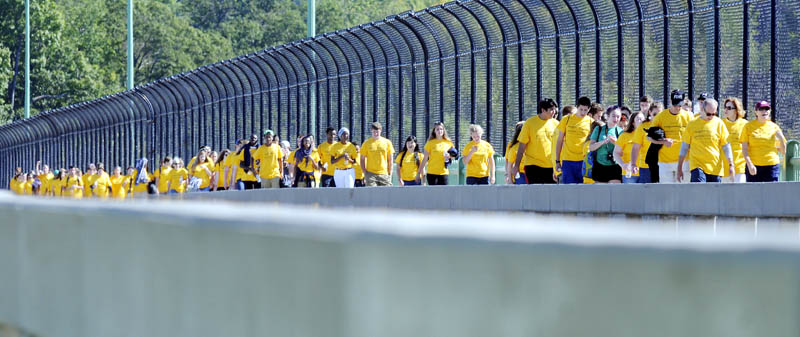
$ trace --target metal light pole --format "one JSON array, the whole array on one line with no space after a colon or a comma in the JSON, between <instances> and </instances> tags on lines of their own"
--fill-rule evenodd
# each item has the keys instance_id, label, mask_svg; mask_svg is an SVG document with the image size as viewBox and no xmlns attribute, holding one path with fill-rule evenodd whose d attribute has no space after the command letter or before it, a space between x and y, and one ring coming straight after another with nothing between
<instances>
[{"instance_id":1,"label":"metal light pole","mask_svg":"<svg viewBox=\"0 0 800 337\"><path fill-rule=\"evenodd\" d=\"M25 68L25 89L24 108L25 118L30 118L30 80L31 76L30 71L30 14L29 16L30 8L30 0L25 0Z\"/></svg>"},{"instance_id":2,"label":"metal light pole","mask_svg":"<svg viewBox=\"0 0 800 337\"><path fill-rule=\"evenodd\" d=\"M127 15L127 26L128 30L127 49L128 53L127 58L127 89L133 89L134 85L134 78L133 55L133 0L128 0Z\"/></svg>"},{"instance_id":3,"label":"metal light pole","mask_svg":"<svg viewBox=\"0 0 800 337\"><path fill-rule=\"evenodd\" d=\"M316 112L316 97L318 93L315 91L314 86L309 85L313 92L310 96L310 105L308 108L310 113L308 115L310 116L309 121L310 133L315 135L315 139L320 136L316 133L316 121L317 117ZM308 0L307 27L307 37L313 37L316 35L315 30L315 0ZM311 57L316 57L313 53Z\"/></svg>"}]
</instances>

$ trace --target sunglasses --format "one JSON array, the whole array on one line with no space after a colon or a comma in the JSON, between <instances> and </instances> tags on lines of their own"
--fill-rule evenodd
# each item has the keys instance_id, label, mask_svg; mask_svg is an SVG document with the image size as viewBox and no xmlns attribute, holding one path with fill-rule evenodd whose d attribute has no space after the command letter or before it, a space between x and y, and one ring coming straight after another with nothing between
<instances>
[{"instance_id":1,"label":"sunglasses","mask_svg":"<svg viewBox=\"0 0 800 337\"><path fill-rule=\"evenodd\" d=\"M725 110L735 110L735 107L731 106L725 106L725 108L724 106Z\"/></svg>"}]
</instances>

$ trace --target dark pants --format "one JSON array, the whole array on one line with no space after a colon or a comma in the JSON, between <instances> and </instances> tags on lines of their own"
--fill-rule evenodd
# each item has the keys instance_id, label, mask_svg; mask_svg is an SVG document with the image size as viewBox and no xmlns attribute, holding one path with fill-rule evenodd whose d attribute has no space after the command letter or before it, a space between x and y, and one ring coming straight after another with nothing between
<instances>
[{"instance_id":1,"label":"dark pants","mask_svg":"<svg viewBox=\"0 0 800 337\"><path fill-rule=\"evenodd\" d=\"M466 185L488 185L489 183L489 178L488 176L486 177L479 177L481 178L475 177L467 177L466 180Z\"/></svg>"},{"instance_id":2,"label":"dark pants","mask_svg":"<svg viewBox=\"0 0 800 337\"><path fill-rule=\"evenodd\" d=\"M422 181L418 182L415 180L408 181L404 180L403 179L404 186L420 186Z\"/></svg>"},{"instance_id":3,"label":"dark pants","mask_svg":"<svg viewBox=\"0 0 800 337\"><path fill-rule=\"evenodd\" d=\"M715 175L706 174L702 169L698 168L691 170L691 175L690 182L698 182L703 183L708 182L717 183L721 182L719 176Z\"/></svg>"},{"instance_id":4,"label":"dark pants","mask_svg":"<svg viewBox=\"0 0 800 337\"><path fill-rule=\"evenodd\" d=\"M528 165L524 167L527 184L556 184L556 182L553 178L553 168L545 168L534 165Z\"/></svg>"},{"instance_id":5,"label":"dark pants","mask_svg":"<svg viewBox=\"0 0 800 337\"><path fill-rule=\"evenodd\" d=\"M250 190L255 189L258 182L256 181L247 181L237 180L237 189L240 190Z\"/></svg>"},{"instance_id":6,"label":"dark pants","mask_svg":"<svg viewBox=\"0 0 800 337\"><path fill-rule=\"evenodd\" d=\"M330 175L327 175L323 174L320 179L320 183L321 187L336 187L334 179L334 177Z\"/></svg>"},{"instance_id":7,"label":"dark pants","mask_svg":"<svg viewBox=\"0 0 800 337\"><path fill-rule=\"evenodd\" d=\"M354 183L354 187L365 187L363 179L355 179ZM331 183L334 185L329 187L335 187L335 184L333 183L333 179L331 179Z\"/></svg>"},{"instance_id":8,"label":"dark pants","mask_svg":"<svg viewBox=\"0 0 800 337\"><path fill-rule=\"evenodd\" d=\"M427 174L427 181L429 186L440 185L448 185L448 175L439 175Z\"/></svg>"},{"instance_id":9,"label":"dark pants","mask_svg":"<svg viewBox=\"0 0 800 337\"><path fill-rule=\"evenodd\" d=\"M651 172L649 168L640 168L639 171L639 176L637 182L638 183L643 184L647 183L651 183Z\"/></svg>"},{"instance_id":10,"label":"dark pants","mask_svg":"<svg viewBox=\"0 0 800 337\"><path fill-rule=\"evenodd\" d=\"M749 170L746 170L746 182L777 182L779 178L780 172L780 165L773 165L771 166L756 166L756 175L750 175Z\"/></svg>"}]
</instances>

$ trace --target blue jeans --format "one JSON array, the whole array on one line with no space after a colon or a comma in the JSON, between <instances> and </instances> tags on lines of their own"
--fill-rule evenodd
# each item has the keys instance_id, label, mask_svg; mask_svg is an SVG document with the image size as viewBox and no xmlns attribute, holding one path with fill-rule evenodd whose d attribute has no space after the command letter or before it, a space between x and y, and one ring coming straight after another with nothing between
<instances>
[{"instance_id":1,"label":"blue jeans","mask_svg":"<svg viewBox=\"0 0 800 337\"><path fill-rule=\"evenodd\" d=\"M756 166L756 175L750 175L748 170L746 170L746 182L777 182L779 178L780 172L780 165L773 165L771 166Z\"/></svg>"},{"instance_id":2,"label":"blue jeans","mask_svg":"<svg viewBox=\"0 0 800 337\"><path fill-rule=\"evenodd\" d=\"M639 168L639 176L637 182L641 184L652 183L651 177L651 173L649 169L650 168Z\"/></svg>"},{"instance_id":3,"label":"blue jeans","mask_svg":"<svg viewBox=\"0 0 800 337\"><path fill-rule=\"evenodd\" d=\"M237 180L235 186L237 187L234 189L239 190L245 190L245 185L244 181L240 180Z\"/></svg>"},{"instance_id":4,"label":"blue jeans","mask_svg":"<svg viewBox=\"0 0 800 337\"><path fill-rule=\"evenodd\" d=\"M488 176L486 177L467 177L466 180L466 185L488 185L489 183L489 178Z\"/></svg>"},{"instance_id":5,"label":"blue jeans","mask_svg":"<svg viewBox=\"0 0 800 337\"><path fill-rule=\"evenodd\" d=\"M582 171L583 161L568 161L562 160L562 168L561 166L562 174L562 184L583 184L583 176Z\"/></svg>"},{"instance_id":6,"label":"blue jeans","mask_svg":"<svg viewBox=\"0 0 800 337\"><path fill-rule=\"evenodd\" d=\"M519 178L515 178L514 183L516 185L526 185L527 183L526 177L524 173L522 172L519 173Z\"/></svg>"},{"instance_id":7,"label":"blue jeans","mask_svg":"<svg viewBox=\"0 0 800 337\"><path fill-rule=\"evenodd\" d=\"M420 186L422 181L418 182L416 180L406 181L408 180L403 180L404 187L405 186Z\"/></svg>"},{"instance_id":8,"label":"blue jeans","mask_svg":"<svg viewBox=\"0 0 800 337\"><path fill-rule=\"evenodd\" d=\"M699 183L712 182L719 183L720 181L719 176L715 175L706 174L701 168L697 168L692 170L691 171L691 177L690 182L701 182Z\"/></svg>"},{"instance_id":9,"label":"blue jeans","mask_svg":"<svg viewBox=\"0 0 800 337\"><path fill-rule=\"evenodd\" d=\"M201 191L206 192L210 191L210 187L205 187L207 188L199 188L198 191Z\"/></svg>"}]
</instances>

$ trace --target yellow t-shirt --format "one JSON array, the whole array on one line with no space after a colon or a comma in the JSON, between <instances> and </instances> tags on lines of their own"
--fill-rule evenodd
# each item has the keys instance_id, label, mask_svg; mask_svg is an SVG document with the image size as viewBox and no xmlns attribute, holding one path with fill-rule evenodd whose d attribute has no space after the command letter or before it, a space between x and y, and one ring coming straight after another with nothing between
<instances>
[{"instance_id":1,"label":"yellow t-shirt","mask_svg":"<svg viewBox=\"0 0 800 337\"><path fill-rule=\"evenodd\" d=\"M295 154L297 149L290 154L289 160L289 164L290 163L298 167L302 171L308 173L313 173L314 169L312 159L317 162L321 161L318 151L312 151L308 158L305 158L298 163L296 161Z\"/></svg>"},{"instance_id":2,"label":"yellow t-shirt","mask_svg":"<svg viewBox=\"0 0 800 337\"><path fill-rule=\"evenodd\" d=\"M159 179L157 188L160 194L168 193L168 187L170 176L172 169L171 167L161 167L153 173L154 177Z\"/></svg>"},{"instance_id":3,"label":"yellow t-shirt","mask_svg":"<svg viewBox=\"0 0 800 337\"><path fill-rule=\"evenodd\" d=\"M232 155L231 161L231 165L236 169L236 180L247 181L257 181L258 179L254 174L248 173L246 174L244 170L239 166L244 159L244 150L238 154L232 153L229 157ZM251 148L251 160L254 164L255 160L256 159L252 156L256 150L253 148Z\"/></svg>"},{"instance_id":4,"label":"yellow t-shirt","mask_svg":"<svg viewBox=\"0 0 800 337\"><path fill-rule=\"evenodd\" d=\"M745 174L746 162L744 159L740 138L743 130L748 121L743 118L739 118L735 122L731 122L726 119L723 119L729 133L728 142L731 146L734 164L734 172L737 174ZM727 158L723 157L724 163L723 167L728 168ZM727 168L724 170L725 177L729 176Z\"/></svg>"},{"instance_id":5,"label":"yellow t-shirt","mask_svg":"<svg viewBox=\"0 0 800 337\"><path fill-rule=\"evenodd\" d=\"M423 159L423 155L419 152L411 153L406 153L404 157L404 152L400 152L397 156L394 162L400 166L400 178L405 181L412 181L416 180L416 176L419 169L419 163L421 163Z\"/></svg>"},{"instance_id":6,"label":"yellow t-shirt","mask_svg":"<svg viewBox=\"0 0 800 337\"><path fill-rule=\"evenodd\" d=\"M179 193L184 193L187 183L188 176L188 172L184 167L179 169L174 169L169 172L169 176L168 178L170 186L169 187L170 190L174 190Z\"/></svg>"},{"instance_id":7,"label":"yellow t-shirt","mask_svg":"<svg viewBox=\"0 0 800 337\"><path fill-rule=\"evenodd\" d=\"M9 186L10 190L14 192L16 194L20 194L20 190L19 187L20 185L18 180L14 178L13 177L9 184Z\"/></svg>"},{"instance_id":8,"label":"yellow t-shirt","mask_svg":"<svg viewBox=\"0 0 800 337\"><path fill-rule=\"evenodd\" d=\"M345 153L349 154L350 158L356 159L357 153L354 145L350 141L346 144L342 144L341 142L337 142L331 146L329 150L332 157L338 157L344 155ZM353 164L349 161L342 158L338 162L334 163L335 169L349 169L353 167Z\"/></svg>"},{"instance_id":9,"label":"yellow t-shirt","mask_svg":"<svg viewBox=\"0 0 800 337\"><path fill-rule=\"evenodd\" d=\"M684 134L684 143L691 145L690 150L688 155L690 163L690 171L698 168L702 169L706 174L717 175L722 175L726 169L723 165L724 161L721 147L728 144L729 133L723 122L719 118L715 117L708 121L701 118L696 118L689 123Z\"/></svg>"},{"instance_id":10,"label":"yellow t-shirt","mask_svg":"<svg viewBox=\"0 0 800 337\"><path fill-rule=\"evenodd\" d=\"M91 197L93 193L90 187L94 182L95 178L94 175L91 175L87 173L85 173L81 178L82 186L84 189L84 196L87 197Z\"/></svg>"},{"instance_id":11,"label":"yellow t-shirt","mask_svg":"<svg viewBox=\"0 0 800 337\"><path fill-rule=\"evenodd\" d=\"M59 196L59 198L62 194L62 187L64 186L64 182L62 179L54 178L53 178L50 183L50 189L52 192L54 196Z\"/></svg>"},{"instance_id":12,"label":"yellow t-shirt","mask_svg":"<svg viewBox=\"0 0 800 337\"><path fill-rule=\"evenodd\" d=\"M67 190L65 195L70 196L76 199L82 199L84 195L83 183L81 177L68 177L66 183Z\"/></svg>"},{"instance_id":13,"label":"yellow t-shirt","mask_svg":"<svg viewBox=\"0 0 800 337\"><path fill-rule=\"evenodd\" d=\"M112 185L108 173L103 172L95 175L94 180L96 185L94 188L90 188L95 196L102 198L108 197L109 195L108 187Z\"/></svg>"},{"instance_id":14,"label":"yellow t-shirt","mask_svg":"<svg viewBox=\"0 0 800 337\"><path fill-rule=\"evenodd\" d=\"M331 163L331 158L330 147L336 144L337 142L331 144L326 141L317 147L321 161L320 166L324 163L328 164L327 170L325 170L322 174L330 176L334 176L335 168Z\"/></svg>"},{"instance_id":15,"label":"yellow t-shirt","mask_svg":"<svg viewBox=\"0 0 800 337\"><path fill-rule=\"evenodd\" d=\"M469 177L481 178L489 176L489 165L488 160L492 160L495 152L491 144L485 141L481 140L479 142L471 141L465 145L462 151L462 158L466 158L466 156L475 145L478 149L472 156L467 164L466 171L466 176Z\"/></svg>"},{"instance_id":16,"label":"yellow t-shirt","mask_svg":"<svg viewBox=\"0 0 800 337\"><path fill-rule=\"evenodd\" d=\"M366 156L366 161L365 166L368 172L375 174L382 175L387 175L391 159L395 152L393 145L389 140L383 137L379 137L378 139L370 138L363 143L360 154Z\"/></svg>"},{"instance_id":17,"label":"yellow t-shirt","mask_svg":"<svg viewBox=\"0 0 800 337\"><path fill-rule=\"evenodd\" d=\"M109 178L111 185L112 189L112 193L111 195L113 198L124 199L127 195L129 187L124 186L130 183L130 177L121 175L118 177L113 177L113 176Z\"/></svg>"},{"instance_id":18,"label":"yellow t-shirt","mask_svg":"<svg viewBox=\"0 0 800 337\"><path fill-rule=\"evenodd\" d=\"M379 137L377 140L373 138L367 139L361 147L361 155L367 157L367 161L364 166L366 166L368 172L375 174L389 174L389 166L392 161L392 156L394 156L394 146L391 141L383 137Z\"/></svg>"},{"instance_id":19,"label":"yellow t-shirt","mask_svg":"<svg viewBox=\"0 0 800 337\"><path fill-rule=\"evenodd\" d=\"M554 160L552 150L552 139L558 125L558 121L552 118L547 120L542 120L537 114L526 121L519 136L519 142L527 145L523 160L520 166L534 165L544 168L552 168Z\"/></svg>"},{"instance_id":20,"label":"yellow t-shirt","mask_svg":"<svg viewBox=\"0 0 800 337\"><path fill-rule=\"evenodd\" d=\"M365 174L364 174L360 164L360 156L357 156L356 159L356 163L354 164L355 170L355 179L358 180L362 180L365 178Z\"/></svg>"},{"instance_id":21,"label":"yellow t-shirt","mask_svg":"<svg viewBox=\"0 0 800 337\"><path fill-rule=\"evenodd\" d=\"M635 131L633 132L623 132L619 137L616 144L622 148L622 160L626 163L630 162L631 158L631 153L633 146L633 140L635 136ZM625 175L627 174L627 170L623 167L622 173ZM638 174L632 174L632 176L638 176Z\"/></svg>"},{"instance_id":22,"label":"yellow t-shirt","mask_svg":"<svg viewBox=\"0 0 800 337\"><path fill-rule=\"evenodd\" d=\"M200 184L199 188L205 188L209 187L212 176L208 174L205 169L207 168L211 171L210 164L206 162L206 163L199 164L192 168L192 167L189 168L190 174L194 177L196 177L202 180L201 184Z\"/></svg>"},{"instance_id":23,"label":"yellow t-shirt","mask_svg":"<svg viewBox=\"0 0 800 337\"><path fill-rule=\"evenodd\" d=\"M274 143L269 146L263 145L258 148L253 156L255 160L259 161L259 174L262 179L271 179L280 177L281 175L280 159L282 158L281 147Z\"/></svg>"},{"instance_id":24,"label":"yellow t-shirt","mask_svg":"<svg viewBox=\"0 0 800 337\"><path fill-rule=\"evenodd\" d=\"M516 158L519 146L518 142L512 146L510 141L507 145L506 149L506 153L505 157L506 163L509 163L513 165Z\"/></svg>"},{"instance_id":25,"label":"yellow t-shirt","mask_svg":"<svg viewBox=\"0 0 800 337\"><path fill-rule=\"evenodd\" d=\"M647 138L647 132L644 130L649 128L651 124L650 120L641 124L634 132L633 139L633 143L641 145L637 160L639 168L643 168L648 169L649 165L645 161L647 152L651 144L651 143Z\"/></svg>"},{"instance_id":26,"label":"yellow t-shirt","mask_svg":"<svg viewBox=\"0 0 800 337\"><path fill-rule=\"evenodd\" d=\"M225 178L225 174L226 162L228 162L227 157L221 162L217 163L215 167L215 171L217 178L217 188L224 188Z\"/></svg>"},{"instance_id":27,"label":"yellow t-shirt","mask_svg":"<svg viewBox=\"0 0 800 337\"><path fill-rule=\"evenodd\" d=\"M743 143L747 142L749 147L748 149L750 158L754 165L759 166L769 166L776 165L780 163L777 146L776 147L777 140L776 135L780 127L776 124L770 121L760 123L757 119L747 123L743 129L740 140Z\"/></svg>"},{"instance_id":28,"label":"yellow t-shirt","mask_svg":"<svg viewBox=\"0 0 800 337\"><path fill-rule=\"evenodd\" d=\"M132 182L134 185L132 190L133 194L147 193L148 191L148 183L144 183L138 184L135 183L136 179L138 176L138 170L134 169L133 177L132 178ZM151 180L154 179L152 175L152 174L147 173L147 177Z\"/></svg>"},{"instance_id":29,"label":"yellow t-shirt","mask_svg":"<svg viewBox=\"0 0 800 337\"><path fill-rule=\"evenodd\" d=\"M445 164L444 154L454 147L453 143L449 140L443 139L432 139L427 141L424 147L425 152L427 152L429 156L427 164L427 174L440 175L448 175L449 171Z\"/></svg>"},{"instance_id":30,"label":"yellow t-shirt","mask_svg":"<svg viewBox=\"0 0 800 337\"><path fill-rule=\"evenodd\" d=\"M24 194L27 195L33 195L33 183L31 180L27 180L24 184Z\"/></svg>"},{"instance_id":31,"label":"yellow t-shirt","mask_svg":"<svg viewBox=\"0 0 800 337\"><path fill-rule=\"evenodd\" d=\"M691 113L685 110L681 110L677 115L674 115L667 109L658 114L652 121L651 125L661 127L665 132L666 137L671 139L674 141L672 147L662 146L659 152L659 162L666 163L673 163L678 161L681 145L686 128L693 117Z\"/></svg>"},{"instance_id":32,"label":"yellow t-shirt","mask_svg":"<svg viewBox=\"0 0 800 337\"><path fill-rule=\"evenodd\" d=\"M54 176L51 172L46 174L42 174L37 177L41 180L40 193L42 195L48 195L51 190L51 184Z\"/></svg>"},{"instance_id":33,"label":"yellow t-shirt","mask_svg":"<svg viewBox=\"0 0 800 337\"><path fill-rule=\"evenodd\" d=\"M582 118L573 113L561 119L557 127L560 132L565 134L564 141L561 152L561 160L572 161L583 161L585 156L584 151L584 146L591 130L592 118L587 115Z\"/></svg>"}]
</instances>

